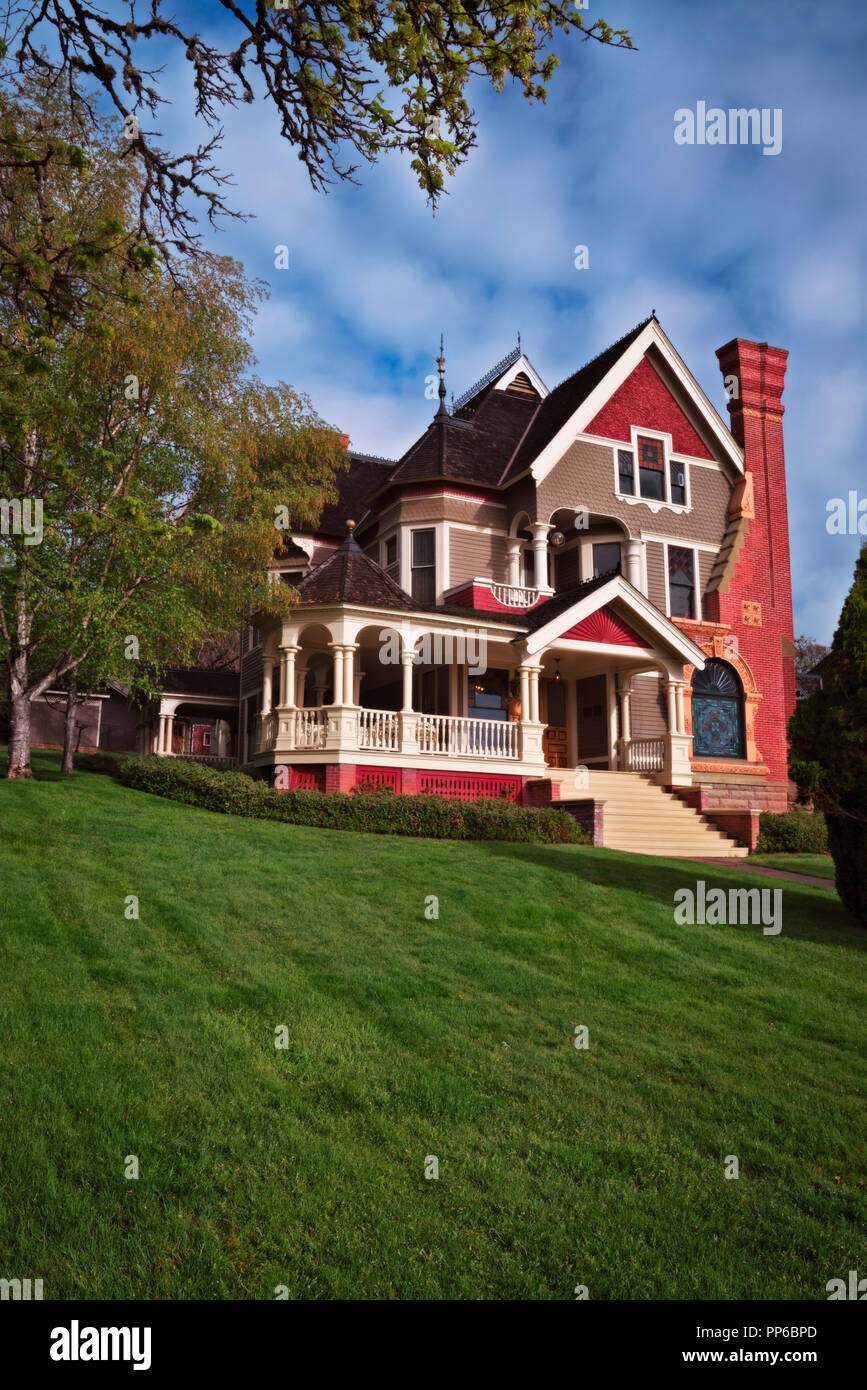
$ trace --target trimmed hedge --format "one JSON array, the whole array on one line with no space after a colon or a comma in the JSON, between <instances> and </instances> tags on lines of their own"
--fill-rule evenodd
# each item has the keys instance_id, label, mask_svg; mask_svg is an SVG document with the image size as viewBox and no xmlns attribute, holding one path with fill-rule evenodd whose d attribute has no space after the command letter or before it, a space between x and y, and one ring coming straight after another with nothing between
<instances>
[{"instance_id":1,"label":"trimmed hedge","mask_svg":"<svg viewBox=\"0 0 867 1390\"><path fill-rule=\"evenodd\" d=\"M324 828L441 839L509 841L548 844L561 843L590 844L589 834L564 810L523 808L503 799L483 799L467 802L431 796L410 796L378 791L354 794L301 791L277 792L265 781L257 781L243 773L186 760L136 756L123 760L115 774L124 785L216 812Z\"/></svg>"},{"instance_id":2,"label":"trimmed hedge","mask_svg":"<svg viewBox=\"0 0 867 1390\"><path fill-rule=\"evenodd\" d=\"M755 853L797 853L830 854L828 832L824 816L820 813L800 810L784 813L762 813L760 819L760 833Z\"/></svg>"}]
</instances>

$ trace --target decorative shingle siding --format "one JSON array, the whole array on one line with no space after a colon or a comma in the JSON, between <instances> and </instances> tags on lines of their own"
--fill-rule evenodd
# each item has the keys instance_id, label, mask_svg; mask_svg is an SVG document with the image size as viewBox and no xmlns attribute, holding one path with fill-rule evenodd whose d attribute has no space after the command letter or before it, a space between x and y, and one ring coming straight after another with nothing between
<instances>
[{"instance_id":1,"label":"decorative shingle siding","mask_svg":"<svg viewBox=\"0 0 867 1390\"><path fill-rule=\"evenodd\" d=\"M660 677L656 674L642 674L633 677L631 689L630 712L631 733L633 738L653 738L663 736L667 730L665 700Z\"/></svg>"},{"instance_id":2,"label":"decorative shingle siding","mask_svg":"<svg viewBox=\"0 0 867 1390\"><path fill-rule=\"evenodd\" d=\"M484 532L476 532L452 527L449 532L449 567L450 587L476 577L488 577L497 582L507 583L507 567L504 537Z\"/></svg>"},{"instance_id":3,"label":"decorative shingle siding","mask_svg":"<svg viewBox=\"0 0 867 1390\"><path fill-rule=\"evenodd\" d=\"M647 595L661 612L666 613L665 572L665 565L666 561L665 548L662 543L654 542L647 542L646 547Z\"/></svg>"},{"instance_id":4,"label":"decorative shingle siding","mask_svg":"<svg viewBox=\"0 0 867 1390\"><path fill-rule=\"evenodd\" d=\"M572 444L538 487L538 519L546 522L557 509L572 509L584 505L590 512L619 519L630 536L637 538L643 533L660 534L719 547L726 531L732 487L721 470L697 466L690 469L691 511L684 513L662 506L655 513L645 501L628 502L616 496L612 447L580 439Z\"/></svg>"}]
</instances>

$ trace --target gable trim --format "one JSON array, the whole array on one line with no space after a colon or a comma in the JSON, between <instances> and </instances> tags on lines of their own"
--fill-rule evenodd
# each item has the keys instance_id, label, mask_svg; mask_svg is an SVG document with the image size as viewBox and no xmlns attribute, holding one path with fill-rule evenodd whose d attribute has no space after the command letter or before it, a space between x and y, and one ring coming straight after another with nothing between
<instances>
[{"instance_id":1,"label":"gable trim","mask_svg":"<svg viewBox=\"0 0 867 1390\"><path fill-rule=\"evenodd\" d=\"M619 599L638 621L649 627L661 644L686 664L696 665L698 669L703 669L705 655L700 648L621 575L614 575L608 582L584 597L529 635L525 644L528 655L535 655L545 649L552 641L561 638L593 613Z\"/></svg>"},{"instance_id":2,"label":"gable trim","mask_svg":"<svg viewBox=\"0 0 867 1390\"><path fill-rule=\"evenodd\" d=\"M549 395L549 390L535 369L523 353L511 365L496 382L494 389L504 391L517 376L523 372L527 376L542 399Z\"/></svg>"},{"instance_id":3,"label":"gable trim","mask_svg":"<svg viewBox=\"0 0 867 1390\"><path fill-rule=\"evenodd\" d=\"M655 347L691 400L719 446L739 474L744 474L743 454L724 422L657 322L652 319L540 453L529 469L537 484L545 479L577 436L586 432L587 427L619 387L627 380L651 347Z\"/></svg>"}]
</instances>

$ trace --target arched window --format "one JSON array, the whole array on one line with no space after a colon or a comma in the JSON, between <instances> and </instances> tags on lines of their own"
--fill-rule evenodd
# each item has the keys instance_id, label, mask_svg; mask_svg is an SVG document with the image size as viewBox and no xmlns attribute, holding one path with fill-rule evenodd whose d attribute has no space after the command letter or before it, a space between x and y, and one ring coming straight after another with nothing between
<instances>
[{"instance_id":1,"label":"arched window","mask_svg":"<svg viewBox=\"0 0 867 1390\"><path fill-rule=\"evenodd\" d=\"M744 758L744 713L743 690L739 676L732 666L718 659L709 659L702 671L695 670L692 680L692 722L694 755L721 758Z\"/></svg>"}]
</instances>

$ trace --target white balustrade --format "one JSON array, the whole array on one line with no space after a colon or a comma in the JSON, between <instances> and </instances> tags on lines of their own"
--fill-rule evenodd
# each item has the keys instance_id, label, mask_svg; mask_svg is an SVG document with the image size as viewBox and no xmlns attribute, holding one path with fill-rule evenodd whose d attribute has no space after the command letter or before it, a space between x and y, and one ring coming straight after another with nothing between
<instances>
[{"instance_id":1,"label":"white balustrade","mask_svg":"<svg viewBox=\"0 0 867 1390\"><path fill-rule=\"evenodd\" d=\"M314 748L321 748L325 747L326 727L326 716L324 710L314 708L298 709L295 714L295 749Z\"/></svg>"},{"instance_id":2,"label":"white balustrade","mask_svg":"<svg viewBox=\"0 0 867 1390\"><path fill-rule=\"evenodd\" d=\"M651 772L662 771L664 767L664 738L660 738L631 740L628 746L628 766L631 771L640 772Z\"/></svg>"},{"instance_id":3,"label":"white balustrade","mask_svg":"<svg viewBox=\"0 0 867 1390\"><path fill-rule=\"evenodd\" d=\"M398 751L400 746L400 715L394 712L360 709L358 717L358 748L363 749L380 749Z\"/></svg>"},{"instance_id":4,"label":"white balustrade","mask_svg":"<svg viewBox=\"0 0 867 1390\"><path fill-rule=\"evenodd\" d=\"M518 723L435 715L420 715L418 721L418 743L420 752L444 755L461 755L495 759L520 759Z\"/></svg>"},{"instance_id":5,"label":"white balustrade","mask_svg":"<svg viewBox=\"0 0 867 1390\"><path fill-rule=\"evenodd\" d=\"M535 604L541 592L536 588L532 588L496 583L491 583L491 594L497 601L505 606L525 609Z\"/></svg>"}]
</instances>

